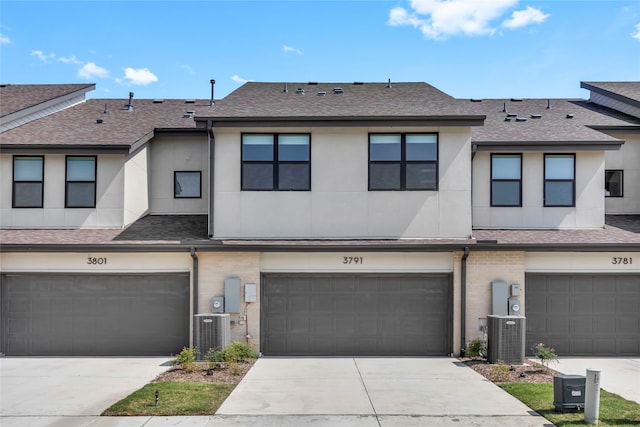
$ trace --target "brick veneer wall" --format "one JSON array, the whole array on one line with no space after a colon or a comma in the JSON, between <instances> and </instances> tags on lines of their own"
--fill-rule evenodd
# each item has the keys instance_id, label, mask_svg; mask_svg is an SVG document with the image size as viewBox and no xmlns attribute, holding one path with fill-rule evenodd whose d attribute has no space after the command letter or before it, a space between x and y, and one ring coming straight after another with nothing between
<instances>
[{"instance_id":1,"label":"brick veneer wall","mask_svg":"<svg viewBox=\"0 0 640 427\"><path fill-rule=\"evenodd\" d=\"M479 329L481 319L492 313L492 297L491 282L495 280L501 280L511 284L516 283L521 285L522 292L519 298L521 302L521 313L526 316L525 297L525 253L517 251L510 252L502 251L472 251L467 259L466 322L465 334L467 343L476 338L482 338L483 334Z\"/></svg>"},{"instance_id":2,"label":"brick veneer wall","mask_svg":"<svg viewBox=\"0 0 640 427\"><path fill-rule=\"evenodd\" d=\"M248 340L255 348L259 350L260 336L260 253L255 252L223 253L213 253L199 252L199 284L198 307L197 313L211 313L211 297L224 295L224 279L231 276L238 276L241 280L241 314L230 314L231 321L236 323L231 325L231 341L237 340L246 342L246 327L252 338ZM244 304L244 286L247 282L257 284L257 303ZM246 324L238 324L238 318L244 314L245 308L248 320Z\"/></svg>"}]
</instances>

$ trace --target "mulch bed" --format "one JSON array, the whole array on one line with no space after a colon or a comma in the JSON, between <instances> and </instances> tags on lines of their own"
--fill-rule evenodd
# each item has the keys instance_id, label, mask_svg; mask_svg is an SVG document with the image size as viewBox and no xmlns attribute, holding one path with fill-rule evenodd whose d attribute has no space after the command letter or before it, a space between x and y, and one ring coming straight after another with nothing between
<instances>
[{"instance_id":1,"label":"mulch bed","mask_svg":"<svg viewBox=\"0 0 640 427\"><path fill-rule=\"evenodd\" d=\"M227 363L219 365L216 369L210 370L207 363L197 363L196 368L192 373L178 366L173 367L157 376L153 382L170 381L198 382L213 383L220 383L235 384L239 383L255 362L255 359L235 363Z\"/></svg>"},{"instance_id":2,"label":"mulch bed","mask_svg":"<svg viewBox=\"0 0 640 427\"><path fill-rule=\"evenodd\" d=\"M523 365L508 365L490 364L485 359L477 358L460 358L459 360L479 373L489 380L495 383L523 382L530 383L553 383L553 377L561 373L552 369L542 367L535 361L526 359Z\"/></svg>"}]
</instances>

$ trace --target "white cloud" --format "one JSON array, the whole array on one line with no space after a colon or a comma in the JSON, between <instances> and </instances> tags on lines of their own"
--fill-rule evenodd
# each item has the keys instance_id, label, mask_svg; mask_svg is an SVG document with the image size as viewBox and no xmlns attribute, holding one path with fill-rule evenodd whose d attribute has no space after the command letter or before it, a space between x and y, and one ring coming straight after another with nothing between
<instances>
[{"instance_id":1,"label":"white cloud","mask_svg":"<svg viewBox=\"0 0 640 427\"><path fill-rule=\"evenodd\" d=\"M179 68L186 70L188 73L189 74L193 76L194 75L196 75L196 73L194 69L190 66L185 64L183 64L179 66L181 67Z\"/></svg>"},{"instance_id":2,"label":"white cloud","mask_svg":"<svg viewBox=\"0 0 640 427\"><path fill-rule=\"evenodd\" d=\"M303 55L303 52L299 49L291 46L285 45L282 48L285 53L296 53L300 55Z\"/></svg>"},{"instance_id":3,"label":"white cloud","mask_svg":"<svg viewBox=\"0 0 640 427\"><path fill-rule=\"evenodd\" d=\"M392 26L411 26L421 31L426 38L437 39L442 39L448 36L461 34L469 36L490 35L495 33L496 29L492 23L503 16L511 8L517 5L519 0L411 0L409 10L402 7L396 7L390 11L388 24ZM549 16L536 9L529 7L522 11L516 12L502 24L513 28L534 23L542 22Z\"/></svg>"},{"instance_id":4,"label":"white cloud","mask_svg":"<svg viewBox=\"0 0 640 427\"><path fill-rule=\"evenodd\" d=\"M546 14L539 10L529 6L525 9L520 11L514 11L509 19L505 20L502 25L507 28L513 29L523 27L532 24L538 24L543 22L551 15Z\"/></svg>"},{"instance_id":5,"label":"white cloud","mask_svg":"<svg viewBox=\"0 0 640 427\"><path fill-rule=\"evenodd\" d=\"M81 78L89 80L96 78L103 78L108 77L109 71L99 66L92 62L88 62L82 67L78 71L77 75Z\"/></svg>"},{"instance_id":6,"label":"white cloud","mask_svg":"<svg viewBox=\"0 0 640 427\"><path fill-rule=\"evenodd\" d=\"M129 67L124 69L125 73L124 79L128 79L130 84L139 85L147 85L158 81L158 77L152 73L149 69L145 68L136 69Z\"/></svg>"},{"instance_id":7,"label":"white cloud","mask_svg":"<svg viewBox=\"0 0 640 427\"><path fill-rule=\"evenodd\" d=\"M0 35L0 44L9 44L11 43L9 38L1 34Z\"/></svg>"},{"instance_id":8,"label":"white cloud","mask_svg":"<svg viewBox=\"0 0 640 427\"><path fill-rule=\"evenodd\" d=\"M54 53L45 54L43 51L39 50L34 50L31 52L31 56L35 56L40 60L46 63L50 63L55 57Z\"/></svg>"},{"instance_id":9,"label":"white cloud","mask_svg":"<svg viewBox=\"0 0 640 427\"><path fill-rule=\"evenodd\" d=\"M250 80L245 79L237 75L233 75L231 78L234 82L243 84L249 82Z\"/></svg>"},{"instance_id":10,"label":"white cloud","mask_svg":"<svg viewBox=\"0 0 640 427\"><path fill-rule=\"evenodd\" d=\"M78 64L82 64L82 61L78 60L76 56L75 58L75 55L70 56L72 57L60 57L57 59L61 62L65 63Z\"/></svg>"},{"instance_id":11,"label":"white cloud","mask_svg":"<svg viewBox=\"0 0 640 427\"><path fill-rule=\"evenodd\" d=\"M631 34L632 37L640 41L640 23L637 23L635 27L635 31L632 33Z\"/></svg>"}]
</instances>

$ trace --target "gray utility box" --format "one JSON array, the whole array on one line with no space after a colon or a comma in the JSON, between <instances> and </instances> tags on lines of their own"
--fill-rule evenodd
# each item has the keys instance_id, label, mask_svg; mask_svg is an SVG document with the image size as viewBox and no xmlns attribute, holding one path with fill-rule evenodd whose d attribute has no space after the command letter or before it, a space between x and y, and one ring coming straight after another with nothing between
<instances>
[{"instance_id":1,"label":"gray utility box","mask_svg":"<svg viewBox=\"0 0 640 427\"><path fill-rule=\"evenodd\" d=\"M521 365L524 363L525 351L526 319L520 316L503 316L489 315L487 318L487 358L490 363L497 363L501 361L507 364L514 364Z\"/></svg>"},{"instance_id":2,"label":"gray utility box","mask_svg":"<svg viewBox=\"0 0 640 427\"><path fill-rule=\"evenodd\" d=\"M586 377L579 375L558 375L554 377L554 405L557 412L565 412L571 410L579 410L584 408L585 402L585 393Z\"/></svg>"}]
</instances>

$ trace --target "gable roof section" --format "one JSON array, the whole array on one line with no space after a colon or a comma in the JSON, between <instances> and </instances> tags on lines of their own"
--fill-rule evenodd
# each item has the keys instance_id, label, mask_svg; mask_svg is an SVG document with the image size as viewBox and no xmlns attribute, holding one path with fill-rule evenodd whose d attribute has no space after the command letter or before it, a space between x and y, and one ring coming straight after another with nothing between
<instances>
[{"instance_id":1,"label":"gable roof section","mask_svg":"<svg viewBox=\"0 0 640 427\"><path fill-rule=\"evenodd\" d=\"M2 84L0 88L0 133L4 131L71 106L83 101L87 92L95 89L95 84L60 84L24 85Z\"/></svg>"},{"instance_id":2,"label":"gable roof section","mask_svg":"<svg viewBox=\"0 0 640 427\"><path fill-rule=\"evenodd\" d=\"M636 82L581 82L581 88L588 89L591 93L590 98L591 102L620 111L640 119L640 81Z\"/></svg>"},{"instance_id":3,"label":"gable roof section","mask_svg":"<svg viewBox=\"0 0 640 427\"><path fill-rule=\"evenodd\" d=\"M215 104L210 114L196 116L196 120L212 120L214 127L259 126L285 126L324 125L355 126L377 124L383 126L387 122L423 126L427 125L481 126L484 119L484 114L477 114L469 109L467 103L458 100L425 83L276 83L248 82Z\"/></svg>"},{"instance_id":4,"label":"gable roof section","mask_svg":"<svg viewBox=\"0 0 640 427\"><path fill-rule=\"evenodd\" d=\"M133 99L131 112L127 106L129 99L91 99L82 103L2 133L0 141L0 150L6 150L78 148L91 149L116 149L127 150L137 142L143 142L153 137L155 129L189 130L206 132L206 129L197 129L193 116L198 109L209 109L209 101L198 100L193 102L182 100L167 100Z\"/></svg>"},{"instance_id":5,"label":"gable roof section","mask_svg":"<svg viewBox=\"0 0 640 427\"><path fill-rule=\"evenodd\" d=\"M469 102L477 112L486 114L485 127L472 128L472 142L479 151L496 151L517 149L522 150L616 150L625 142L593 128L597 126L629 128L640 132L640 120L579 99L524 99L520 100L504 99L489 99L478 102Z\"/></svg>"}]
</instances>

